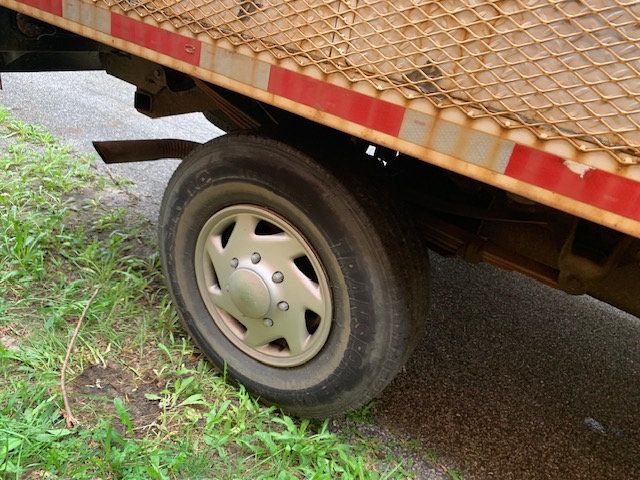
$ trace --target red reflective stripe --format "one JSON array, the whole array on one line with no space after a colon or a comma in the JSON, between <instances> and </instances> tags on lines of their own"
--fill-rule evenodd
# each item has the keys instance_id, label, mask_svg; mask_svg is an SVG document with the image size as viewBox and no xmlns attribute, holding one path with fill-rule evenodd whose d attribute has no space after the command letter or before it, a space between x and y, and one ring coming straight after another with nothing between
<instances>
[{"instance_id":1,"label":"red reflective stripe","mask_svg":"<svg viewBox=\"0 0 640 480\"><path fill-rule=\"evenodd\" d=\"M18 0L19 2L53 14L53 15L62 16L62 0Z\"/></svg>"},{"instance_id":2,"label":"red reflective stripe","mask_svg":"<svg viewBox=\"0 0 640 480\"><path fill-rule=\"evenodd\" d=\"M268 91L272 93L334 115L363 126L394 136L398 136L404 115L405 108L372 97L308 77L276 66L272 66L269 79Z\"/></svg>"},{"instance_id":3,"label":"red reflective stripe","mask_svg":"<svg viewBox=\"0 0 640 480\"><path fill-rule=\"evenodd\" d=\"M570 170L565 164L565 160L552 154L535 150L521 145L516 145L508 163L505 174L510 177L529 183L574 199L635 220L640 220L640 183L601 170L591 169L586 171L582 176Z\"/></svg>"},{"instance_id":4,"label":"red reflective stripe","mask_svg":"<svg viewBox=\"0 0 640 480\"><path fill-rule=\"evenodd\" d=\"M201 53L201 42L145 23L137 20L114 13L111 13L111 32L112 36L129 41L141 46L182 61L195 65L199 65Z\"/></svg>"}]
</instances>

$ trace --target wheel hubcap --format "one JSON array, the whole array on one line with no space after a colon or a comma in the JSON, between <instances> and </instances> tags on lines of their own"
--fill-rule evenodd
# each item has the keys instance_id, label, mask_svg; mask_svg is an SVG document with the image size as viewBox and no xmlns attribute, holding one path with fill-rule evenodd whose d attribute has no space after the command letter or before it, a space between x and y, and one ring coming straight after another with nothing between
<instances>
[{"instance_id":1,"label":"wheel hubcap","mask_svg":"<svg viewBox=\"0 0 640 480\"><path fill-rule=\"evenodd\" d=\"M229 283L228 292L234 304L241 313L247 317L252 318L263 318L268 312L271 302L269 291L266 284L258 273L248 269L240 269L231 274L229 278Z\"/></svg>"},{"instance_id":2,"label":"wheel hubcap","mask_svg":"<svg viewBox=\"0 0 640 480\"><path fill-rule=\"evenodd\" d=\"M278 367L291 367L307 362L318 353L326 341L331 325L332 303L327 279L318 257L308 242L294 226L276 214L262 207L247 205L237 205L220 210L206 222L199 235L196 246L195 265L198 288L212 319L226 337L243 352L266 364Z\"/></svg>"}]
</instances>

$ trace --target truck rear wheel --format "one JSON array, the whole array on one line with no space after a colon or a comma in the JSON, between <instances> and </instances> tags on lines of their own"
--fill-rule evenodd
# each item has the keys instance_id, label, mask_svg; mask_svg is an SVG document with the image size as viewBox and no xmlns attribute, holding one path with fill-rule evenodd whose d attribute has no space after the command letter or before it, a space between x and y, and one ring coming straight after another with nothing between
<instances>
[{"instance_id":1,"label":"truck rear wheel","mask_svg":"<svg viewBox=\"0 0 640 480\"><path fill-rule=\"evenodd\" d=\"M380 189L375 200L354 176L351 180L279 141L246 135L230 135L216 139L193 152L178 168L168 186L163 199L159 222L162 264L174 302L189 333L211 361L247 387L251 392L296 414L313 417L331 416L355 408L378 394L402 366L420 333L426 313L427 254L419 250L415 235L390 212L391 205Z\"/></svg>"}]
</instances>

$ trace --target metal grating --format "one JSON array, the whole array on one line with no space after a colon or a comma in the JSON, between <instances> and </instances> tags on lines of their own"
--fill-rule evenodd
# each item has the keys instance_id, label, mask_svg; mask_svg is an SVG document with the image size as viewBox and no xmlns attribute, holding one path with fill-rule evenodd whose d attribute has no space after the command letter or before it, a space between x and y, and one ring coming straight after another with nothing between
<instances>
[{"instance_id":1,"label":"metal grating","mask_svg":"<svg viewBox=\"0 0 640 480\"><path fill-rule=\"evenodd\" d=\"M289 58L303 66L314 65L326 74L339 73L351 82L367 82L380 92L395 90L408 99L427 98L436 108L457 108L474 118L491 118L504 128L525 128L542 140L565 139L584 152L605 151L622 163L636 163L640 156L640 2L636 0L263 0L255 1L222 0L94 0L109 7L116 6L125 11L134 11L141 17L151 16L157 23L169 22L176 28L250 47L256 53L267 52L277 59Z\"/></svg>"}]
</instances>

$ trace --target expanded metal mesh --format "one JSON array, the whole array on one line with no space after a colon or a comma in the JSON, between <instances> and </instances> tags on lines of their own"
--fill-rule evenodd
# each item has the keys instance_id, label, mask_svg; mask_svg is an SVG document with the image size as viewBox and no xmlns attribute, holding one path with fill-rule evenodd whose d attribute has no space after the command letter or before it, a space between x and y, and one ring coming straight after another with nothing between
<instances>
[{"instance_id":1,"label":"expanded metal mesh","mask_svg":"<svg viewBox=\"0 0 640 480\"><path fill-rule=\"evenodd\" d=\"M340 73L352 82L367 81L379 91L395 90L407 98L426 98L437 108L458 108L474 118L489 117L505 128L526 128L542 139L567 139L582 151L606 151L620 161L630 163L640 152L640 2L635 0L255 0L93 0L128 11L133 10L142 17L151 16L159 23L170 22L175 28L187 28L194 34L206 33L215 39L225 38L234 45L245 45L258 53L267 52L277 59L289 58L304 66L314 65L327 74Z\"/></svg>"}]
</instances>

